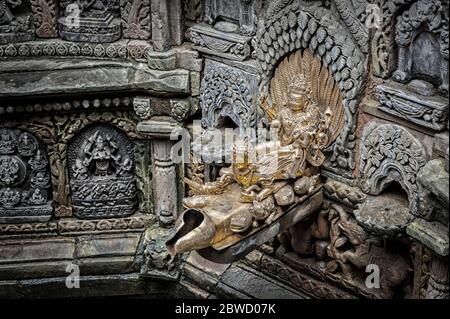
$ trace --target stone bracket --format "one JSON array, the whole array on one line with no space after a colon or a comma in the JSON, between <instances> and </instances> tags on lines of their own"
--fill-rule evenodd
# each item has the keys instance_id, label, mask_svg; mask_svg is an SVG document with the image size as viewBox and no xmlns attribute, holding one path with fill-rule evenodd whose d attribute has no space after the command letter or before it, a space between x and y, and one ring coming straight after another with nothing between
<instances>
[{"instance_id":1,"label":"stone bracket","mask_svg":"<svg viewBox=\"0 0 450 319\"><path fill-rule=\"evenodd\" d=\"M251 49L250 45L251 37L219 31L205 24L197 24L190 28L187 33L187 36L194 45L194 49L204 53L214 55L233 60L243 61L249 57L251 53Z\"/></svg>"},{"instance_id":2,"label":"stone bracket","mask_svg":"<svg viewBox=\"0 0 450 319\"><path fill-rule=\"evenodd\" d=\"M448 111L448 101L446 98L439 96L423 96L410 90L405 90L404 87L396 83L390 82L386 82L385 84L377 86L376 91L380 104L380 109L385 112L393 115L401 117L418 125L438 131L445 129L447 125Z\"/></svg>"}]
</instances>

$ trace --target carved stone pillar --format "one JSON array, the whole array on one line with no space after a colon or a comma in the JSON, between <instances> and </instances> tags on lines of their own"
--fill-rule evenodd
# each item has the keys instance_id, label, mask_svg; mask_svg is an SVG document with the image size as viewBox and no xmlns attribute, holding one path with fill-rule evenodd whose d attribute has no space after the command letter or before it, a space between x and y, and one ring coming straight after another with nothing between
<instances>
[{"instance_id":1,"label":"carved stone pillar","mask_svg":"<svg viewBox=\"0 0 450 319\"><path fill-rule=\"evenodd\" d=\"M153 179L154 210L158 219L159 225L156 223L146 231L144 240L145 250L145 264L141 270L141 275L144 276L166 280L177 280L179 273L179 259L170 257L165 247L165 242L176 219L179 207L178 190L177 166L173 161L171 157L172 141L171 143L170 136L173 131L181 128L175 120L168 116L155 116L148 120L144 120L138 124L138 131L143 134L149 137L151 142L151 151Z\"/></svg>"},{"instance_id":2,"label":"carved stone pillar","mask_svg":"<svg viewBox=\"0 0 450 319\"><path fill-rule=\"evenodd\" d=\"M425 297L428 299L449 299L449 282L448 261L444 260L436 255L432 261L431 271L431 275L428 282L427 296Z\"/></svg>"},{"instance_id":3,"label":"carved stone pillar","mask_svg":"<svg viewBox=\"0 0 450 319\"><path fill-rule=\"evenodd\" d=\"M169 24L169 11L168 0L151 0L152 24L152 34L153 46L155 51L165 51L169 50L171 46L171 42Z\"/></svg>"},{"instance_id":4,"label":"carved stone pillar","mask_svg":"<svg viewBox=\"0 0 450 319\"><path fill-rule=\"evenodd\" d=\"M176 164L171 160L171 152L172 144L170 137L172 131L180 128L176 121L170 117L164 116L156 116L151 119L138 124L138 129L141 133L145 134L151 138L151 146L153 173L153 189L155 205L155 212L158 217L160 225L164 227L170 227L177 217L178 205L178 197L177 174Z\"/></svg>"}]
</instances>

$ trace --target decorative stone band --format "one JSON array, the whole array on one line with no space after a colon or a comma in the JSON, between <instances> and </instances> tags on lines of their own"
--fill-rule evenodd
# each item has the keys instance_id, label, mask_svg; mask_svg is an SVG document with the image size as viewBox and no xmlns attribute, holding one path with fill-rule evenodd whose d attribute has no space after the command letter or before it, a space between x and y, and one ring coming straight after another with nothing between
<instances>
[{"instance_id":1,"label":"decorative stone band","mask_svg":"<svg viewBox=\"0 0 450 319\"><path fill-rule=\"evenodd\" d=\"M30 113L34 112L38 113L53 112L63 112L75 110L92 109L106 109L124 107L129 107L132 103L135 97L110 97L104 98L82 99L75 99L64 101L41 103L20 104L14 105L0 105L0 115L6 114L25 113Z\"/></svg>"},{"instance_id":2,"label":"decorative stone band","mask_svg":"<svg viewBox=\"0 0 450 319\"><path fill-rule=\"evenodd\" d=\"M203 24L197 24L188 30L186 37L194 44L194 48L200 51L208 54L215 55L233 60L243 61L249 57L251 52L250 42L251 38L246 36L218 31L207 25Z\"/></svg>"},{"instance_id":3,"label":"decorative stone band","mask_svg":"<svg viewBox=\"0 0 450 319\"><path fill-rule=\"evenodd\" d=\"M0 224L0 238L7 238L25 236L39 234L57 234L72 235L98 233L133 231L142 231L154 221L154 215L146 214L137 214L133 216L125 218L104 219L86 220L80 220L72 218L66 218L54 222L40 223L6 224Z\"/></svg>"},{"instance_id":4,"label":"decorative stone band","mask_svg":"<svg viewBox=\"0 0 450 319\"><path fill-rule=\"evenodd\" d=\"M430 128L437 131L441 131L447 127L448 109L448 99L444 97L435 95L431 96L426 96L413 92L410 90L405 90L403 86L393 82L386 82L386 83L377 87L376 90L380 104L380 109L387 113L404 118L411 122L427 128Z\"/></svg>"}]
</instances>

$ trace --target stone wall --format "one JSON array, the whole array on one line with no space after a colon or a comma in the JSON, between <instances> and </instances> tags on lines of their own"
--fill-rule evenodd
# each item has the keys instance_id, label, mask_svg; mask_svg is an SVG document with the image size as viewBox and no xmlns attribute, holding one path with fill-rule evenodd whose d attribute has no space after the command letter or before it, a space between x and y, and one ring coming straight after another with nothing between
<instances>
[{"instance_id":1,"label":"stone wall","mask_svg":"<svg viewBox=\"0 0 450 319\"><path fill-rule=\"evenodd\" d=\"M448 298L448 276L443 275L448 267L448 156L449 152L448 85L448 0L275 0L97 0L90 3L80 0L0 0L0 296L10 298L49 295L66 284L66 276L78 265L81 289L64 289L62 296L72 297L105 295L101 285L115 287L106 295L121 295L268 298ZM292 226L241 260L227 265L214 264L193 252L172 259L165 246L190 190L182 179L195 176L206 182L214 181L223 163L185 164L173 162L171 134L186 128L190 131L194 120L200 120L204 129L232 127L242 130L268 125L268 116L261 103L274 104L272 80L286 57L309 51L329 70L342 103L342 124L331 145L324 150L325 161L320 169L325 198L323 207L309 219ZM366 286L366 266L375 263L381 271L381 289Z\"/></svg>"}]
</instances>

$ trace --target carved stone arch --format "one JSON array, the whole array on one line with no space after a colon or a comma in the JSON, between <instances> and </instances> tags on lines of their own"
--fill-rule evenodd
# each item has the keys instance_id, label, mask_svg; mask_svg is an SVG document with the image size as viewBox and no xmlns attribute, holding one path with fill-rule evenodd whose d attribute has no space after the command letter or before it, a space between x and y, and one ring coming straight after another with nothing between
<instances>
[{"instance_id":1,"label":"carved stone arch","mask_svg":"<svg viewBox=\"0 0 450 319\"><path fill-rule=\"evenodd\" d=\"M79 131L68 143L68 167L74 214L81 218L98 218L121 217L133 214L137 207L137 194L135 172L134 146L132 140L120 129L110 124L100 123L91 123Z\"/></svg>"},{"instance_id":2,"label":"carved stone arch","mask_svg":"<svg viewBox=\"0 0 450 319\"><path fill-rule=\"evenodd\" d=\"M275 69L285 56L295 51L308 49L321 59L322 63L329 68L340 89L343 100L345 119L345 124L337 139L330 149L332 155L327 159L326 166L350 178L352 171L355 167L353 150L355 144L356 112L360 94L364 87L366 72L367 57L361 50L350 31L343 27L329 9L324 8L317 2L301 5L296 0L272 18L257 36L258 47L256 55L260 65L262 74L262 79L259 90L260 98L267 98L268 103L272 103L269 90L269 82L273 77Z\"/></svg>"},{"instance_id":3,"label":"carved stone arch","mask_svg":"<svg viewBox=\"0 0 450 319\"><path fill-rule=\"evenodd\" d=\"M416 181L416 176L419 171L425 164L428 158L423 144L404 128L400 126L391 124L384 124L372 121L364 127L361 139L361 152L360 183L361 189L366 193L373 195L378 195L394 181L398 182L407 194L411 211L416 213L416 205L418 193L418 187Z\"/></svg>"},{"instance_id":4,"label":"carved stone arch","mask_svg":"<svg viewBox=\"0 0 450 319\"><path fill-rule=\"evenodd\" d=\"M218 128L221 117L229 117L242 131L249 127L255 127L257 123L257 115L253 103L253 99L248 83L243 74L237 70L228 68L222 68L217 65L213 65L211 69L205 75L202 81L202 90L200 102L202 110L202 125L206 128Z\"/></svg>"}]
</instances>

